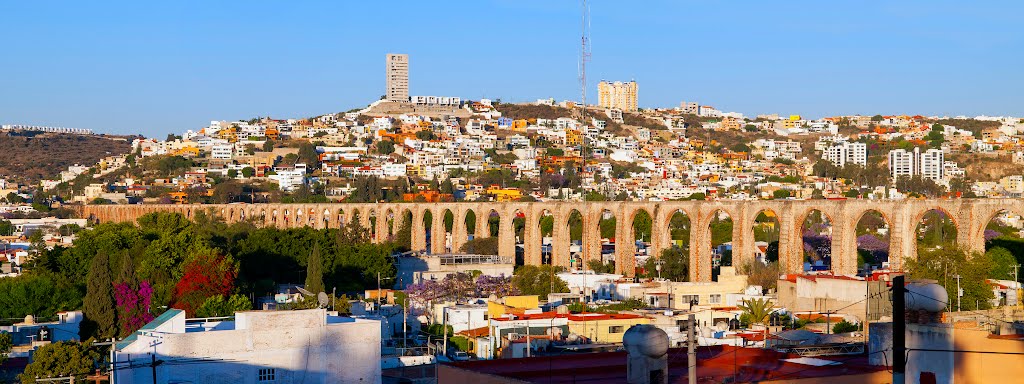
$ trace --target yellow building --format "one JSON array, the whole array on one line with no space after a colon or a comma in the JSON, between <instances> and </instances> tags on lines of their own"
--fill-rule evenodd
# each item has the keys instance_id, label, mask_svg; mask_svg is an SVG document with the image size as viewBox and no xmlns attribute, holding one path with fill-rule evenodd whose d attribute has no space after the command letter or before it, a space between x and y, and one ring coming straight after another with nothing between
<instances>
[{"instance_id":1,"label":"yellow building","mask_svg":"<svg viewBox=\"0 0 1024 384\"><path fill-rule=\"evenodd\" d=\"M731 117L725 117L721 122L721 130L739 130L742 126L742 121L738 119Z\"/></svg>"},{"instance_id":2,"label":"yellow building","mask_svg":"<svg viewBox=\"0 0 1024 384\"><path fill-rule=\"evenodd\" d=\"M638 86L635 81L625 82L613 82L601 81L598 85L598 103L600 107L605 108L618 109L623 111L634 112L638 110Z\"/></svg>"},{"instance_id":3,"label":"yellow building","mask_svg":"<svg viewBox=\"0 0 1024 384\"><path fill-rule=\"evenodd\" d=\"M511 130L513 131L520 132L526 132L528 125L528 121L525 119L521 119L517 120L514 120L511 126Z\"/></svg>"},{"instance_id":4,"label":"yellow building","mask_svg":"<svg viewBox=\"0 0 1024 384\"><path fill-rule=\"evenodd\" d=\"M180 156L189 158L194 157L198 157L200 152L198 148L191 146L186 146L188 147L183 147L173 152L173 156Z\"/></svg>"},{"instance_id":5,"label":"yellow building","mask_svg":"<svg viewBox=\"0 0 1024 384\"><path fill-rule=\"evenodd\" d=\"M671 282L669 289L673 298L672 306L677 309L689 309L691 301L696 301L699 306L707 306L712 307L725 306L725 297L729 294L735 294L742 293L747 287L747 275L737 274L735 267L722 266L717 282Z\"/></svg>"},{"instance_id":6,"label":"yellow building","mask_svg":"<svg viewBox=\"0 0 1024 384\"><path fill-rule=\"evenodd\" d=\"M568 316L568 325L570 333L572 333L586 337L593 343L621 343L624 333L632 326L638 324L650 324L650 319L637 315L625 314L581 313Z\"/></svg>"},{"instance_id":7,"label":"yellow building","mask_svg":"<svg viewBox=\"0 0 1024 384\"><path fill-rule=\"evenodd\" d=\"M577 146L582 144L583 136L581 131L575 130L565 130L565 146Z\"/></svg>"},{"instance_id":8,"label":"yellow building","mask_svg":"<svg viewBox=\"0 0 1024 384\"><path fill-rule=\"evenodd\" d=\"M492 186L486 190L486 194L495 198L496 201L501 202L516 201L522 198L522 192L515 188L501 188L496 186Z\"/></svg>"},{"instance_id":9,"label":"yellow building","mask_svg":"<svg viewBox=\"0 0 1024 384\"><path fill-rule=\"evenodd\" d=\"M790 115L789 118L790 121L797 121L802 120L802 116L800 115Z\"/></svg>"},{"instance_id":10,"label":"yellow building","mask_svg":"<svg viewBox=\"0 0 1024 384\"><path fill-rule=\"evenodd\" d=\"M539 308L539 296L535 295L523 295L521 296L507 296L500 298L497 302L491 301L487 302L489 318L496 318L508 313L513 313L522 314L526 310Z\"/></svg>"}]
</instances>

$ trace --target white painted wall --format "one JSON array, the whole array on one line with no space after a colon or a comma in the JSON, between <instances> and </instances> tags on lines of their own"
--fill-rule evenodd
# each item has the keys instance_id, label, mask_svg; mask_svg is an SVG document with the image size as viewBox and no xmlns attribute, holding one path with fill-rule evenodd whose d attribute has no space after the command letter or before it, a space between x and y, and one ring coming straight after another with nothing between
<instances>
[{"instance_id":1,"label":"white painted wall","mask_svg":"<svg viewBox=\"0 0 1024 384\"><path fill-rule=\"evenodd\" d=\"M117 382L122 384L154 383L150 364L154 351L157 359L166 362L156 367L157 383L324 383L381 383L380 342L380 322L327 315L324 309L295 311L252 311L236 313L235 321L216 324L204 331L191 326L186 327L184 313L180 312L151 331L137 331L135 341L118 345L117 362L131 361L132 369L117 371ZM274 381L258 381L259 369L274 369ZM193 363L188 359L200 359Z\"/></svg>"}]
</instances>

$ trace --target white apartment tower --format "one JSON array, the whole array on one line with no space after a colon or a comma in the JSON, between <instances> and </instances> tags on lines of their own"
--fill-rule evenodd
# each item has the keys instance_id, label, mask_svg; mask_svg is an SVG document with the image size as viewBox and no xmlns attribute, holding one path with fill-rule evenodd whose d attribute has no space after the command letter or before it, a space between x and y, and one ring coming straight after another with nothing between
<instances>
[{"instance_id":1,"label":"white apartment tower","mask_svg":"<svg viewBox=\"0 0 1024 384\"><path fill-rule=\"evenodd\" d=\"M394 54L390 53L386 55L386 100L405 102L409 101L409 90L408 92L409 78L408 73L409 63L407 54Z\"/></svg>"},{"instance_id":2,"label":"white apartment tower","mask_svg":"<svg viewBox=\"0 0 1024 384\"><path fill-rule=\"evenodd\" d=\"M918 164L919 174L923 177L938 182L943 179L943 170L944 154L942 150L936 149L929 149L918 156L919 159ZM916 148L914 152L919 152Z\"/></svg>"},{"instance_id":3,"label":"white apartment tower","mask_svg":"<svg viewBox=\"0 0 1024 384\"><path fill-rule=\"evenodd\" d=\"M838 167L843 167L848 164L854 164L862 166L866 166L867 158L865 143L851 142L838 142L825 149L823 156L824 159L831 162Z\"/></svg>"},{"instance_id":4,"label":"white apartment tower","mask_svg":"<svg viewBox=\"0 0 1024 384\"><path fill-rule=\"evenodd\" d=\"M942 180L944 175L944 154L942 150L938 149L929 149L923 152L918 148L914 148L913 152L902 149L891 150L888 157L890 175L894 180L900 177L905 177L920 176L938 182Z\"/></svg>"}]
</instances>

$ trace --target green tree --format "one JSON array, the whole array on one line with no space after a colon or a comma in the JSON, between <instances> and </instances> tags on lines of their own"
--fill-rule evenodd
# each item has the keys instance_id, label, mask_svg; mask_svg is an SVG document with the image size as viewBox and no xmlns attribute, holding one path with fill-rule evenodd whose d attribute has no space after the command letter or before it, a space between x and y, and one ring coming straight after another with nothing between
<instances>
[{"instance_id":1,"label":"green tree","mask_svg":"<svg viewBox=\"0 0 1024 384\"><path fill-rule=\"evenodd\" d=\"M461 247L459 251L464 253L484 255L498 255L498 237L478 237L464 243Z\"/></svg>"},{"instance_id":2,"label":"green tree","mask_svg":"<svg viewBox=\"0 0 1024 384\"><path fill-rule=\"evenodd\" d=\"M319 155L314 144L306 142L301 144L299 148L298 157L298 161L305 163L308 167L313 168L319 168Z\"/></svg>"},{"instance_id":3,"label":"green tree","mask_svg":"<svg viewBox=\"0 0 1024 384\"><path fill-rule=\"evenodd\" d=\"M318 243L314 243L312 251L307 261L307 270L305 284L305 289L314 294L325 291L323 279L323 259L321 253L320 247Z\"/></svg>"},{"instance_id":4,"label":"green tree","mask_svg":"<svg viewBox=\"0 0 1024 384\"><path fill-rule=\"evenodd\" d=\"M0 236L11 236L14 232L15 228L13 224L9 221L0 219Z\"/></svg>"},{"instance_id":5,"label":"green tree","mask_svg":"<svg viewBox=\"0 0 1024 384\"><path fill-rule=\"evenodd\" d=\"M238 170L234 169L229 169L227 172L227 176L232 179L233 179L237 178L238 174Z\"/></svg>"},{"instance_id":6,"label":"green tree","mask_svg":"<svg viewBox=\"0 0 1024 384\"><path fill-rule=\"evenodd\" d=\"M833 325L832 332L835 334L839 334L853 332L860 330L858 326L845 320L843 320Z\"/></svg>"},{"instance_id":7,"label":"green tree","mask_svg":"<svg viewBox=\"0 0 1024 384\"><path fill-rule=\"evenodd\" d=\"M23 384L37 383L36 377L45 378L74 376L77 380L84 380L85 376L93 372L94 362L100 355L91 349L89 344L69 341L62 341L41 346L33 354L33 360L19 377Z\"/></svg>"},{"instance_id":8,"label":"green tree","mask_svg":"<svg viewBox=\"0 0 1024 384\"><path fill-rule=\"evenodd\" d=\"M776 199L783 199L791 197L790 191L785 189L778 189L773 192L773 197Z\"/></svg>"},{"instance_id":9,"label":"green tree","mask_svg":"<svg viewBox=\"0 0 1024 384\"><path fill-rule=\"evenodd\" d=\"M113 291L113 282L109 263L111 258L104 251L94 256L90 265L88 277L87 292L83 305L84 320L81 326L80 338L85 339L92 337L99 339L106 339L117 335L115 303Z\"/></svg>"},{"instance_id":10,"label":"green tree","mask_svg":"<svg viewBox=\"0 0 1024 384\"><path fill-rule=\"evenodd\" d=\"M0 364L4 363L8 356L8 353L12 350L13 346L13 340L11 334L7 332L0 332Z\"/></svg>"},{"instance_id":11,"label":"green tree","mask_svg":"<svg viewBox=\"0 0 1024 384\"><path fill-rule=\"evenodd\" d=\"M991 261L991 266L988 272L988 277L992 279L1000 279L1005 280L1013 276L1014 267L1017 263L1017 261L1013 254L1008 249L996 246L989 249L985 252Z\"/></svg>"},{"instance_id":12,"label":"green tree","mask_svg":"<svg viewBox=\"0 0 1024 384\"><path fill-rule=\"evenodd\" d=\"M235 294L226 298L223 296L213 296L207 299L196 311L195 315L198 317L210 317L233 316L236 312L252 310L252 303L245 295Z\"/></svg>"},{"instance_id":13,"label":"green tree","mask_svg":"<svg viewBox=\"0 0 1024 384\"><path fill-rule=\"evenodd\" d=\"M655 277L659 276L657 269L658 263L661 262L661 270L660 275L662 278L677 282L682 282L689 281L689 256L687 250L674 246L670 247L670 248L663 250L660 258L649 258L645 264L644 269L647 277Z\"/></svg>"},{"instance_id":14,"label":"green tree","mask_svg":"<svg viewBox=\"0 0 1024 384\"><path fill-rule=\"evenodd\" d=\"M965 292L960 301L967 306L956 309L986 309L990 307L990 301L993 297L993 292L986 282L993 265L990 255L986 253L975 253L969 257L963 250L952 247L947 247L920 251L916 260L912 258L906 261L910 277L916 279L930 279L935 280L946 289L952 305L957 297L957 282L956 275L961 275L960 286Z\"/></svg>"},{"instance_id":15,"label":"green tree","mask_svg":"<svg viewBox=\"0 0 1024 384\"><path fill-rule=\"evenodd\" d=\"M596 273L606 273L610 274L615 272L615 267L613 263L606 263L601 260L593 259L595 260L589 260L587 263L588 268Z\"/></svg>"},{"instance_id":16,"label":"green tree","mask_svg":"<svg viewBox=\"0 0 1024 384\"><path fill-rule=\"evenodd\" d=\"M263 152L269 152L273 151L274 147L275 146L273 141L271 140L267 140L263 143L261 148Z\"/></svg>"},{"instance_id":17,"label":"green tree","mask_svg":"<svg viewBox=\"0 0 1024 384\"><path fill-rule=\"evenodd\" d=\"M244 167L241 172L243 177L246 178L250 178L254 176L255 174L255 169L251 167Z\"/></svg>"},{"instance_id":18,"label":"green tree","mask_svg":"<svg viewBox=\"0 0 1024 384\"><path fill-rule=\"evenodd\" d=\"M742 310L744 315L749 319L751 323L754 323L767 325L767 321L774 308L774 304L764 298L757 298L744 300L736 306Z\"/></svg>"},{"instance_id":19,"label":"green tree","mask_svg":"<svg viewBox=\"0 0 1024 384\"><path fill-rule=\"evenodd\" d=\"M393 142L389 140L381 140L376 143L376 148L378 153L386 155L392 154L395 150L395 146Z\"/></svg>"},{"instance_id":20,"label":"green tree","mask_svg":"<svg viewBox=\"0 0 1024 384\"><path fill-rule=\"evenodd\" d=\"M550 265L543 265L539 266L531 265L525 265L519 267L514 273L512 279L512 285L518 289L521 294L526 295L537 295L544 299L551 293L561 293L570 292L567 283L555 274L565 271L563 267L554 267Z\"/></svg>"}]
</instances>

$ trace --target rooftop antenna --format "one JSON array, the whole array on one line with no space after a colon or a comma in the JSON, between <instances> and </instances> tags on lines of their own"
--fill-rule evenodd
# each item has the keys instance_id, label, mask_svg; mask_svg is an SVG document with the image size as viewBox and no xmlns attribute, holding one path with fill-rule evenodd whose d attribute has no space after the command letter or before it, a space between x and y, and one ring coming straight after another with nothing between
<instances>
[{"instance_id":1,"label":"rooftop antenna","mask_svg":"<svg viewBox=\"0 0 1024 384\"><path fill-rule=\"evenodd\" d=\"M579 63L579 78L581 94L581 117L585 116L586 100L586 90L587 86L586 79L586 64L590 59L591 55L590 38L590 23L589 6L586 0L581 0L581 41Z\"/></svg>"}]
</instances>

